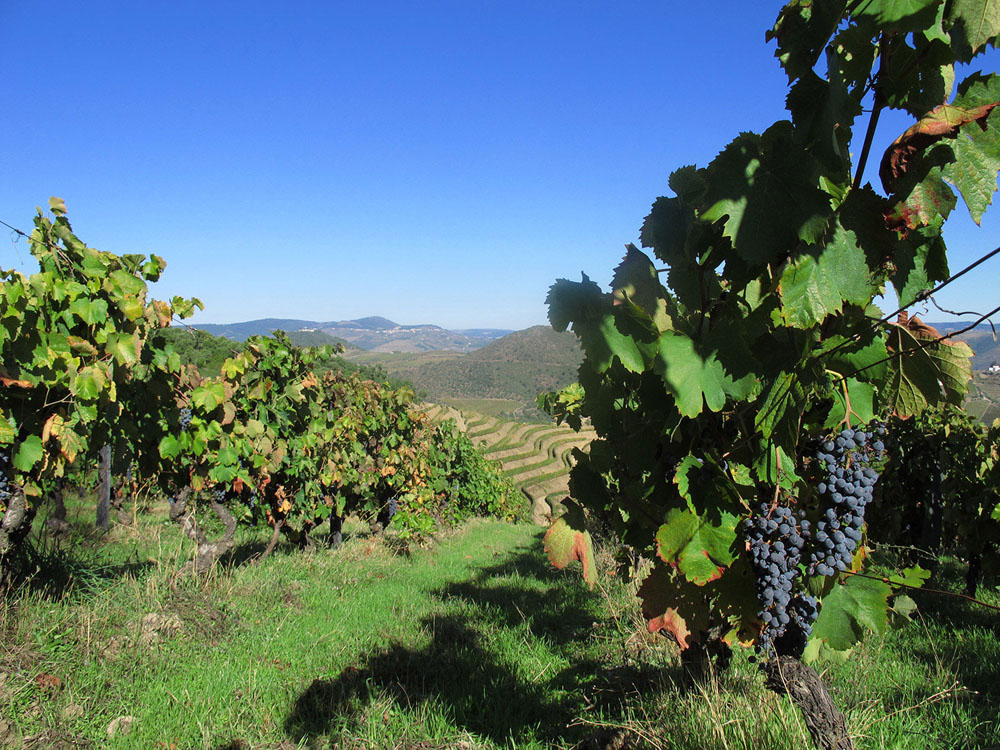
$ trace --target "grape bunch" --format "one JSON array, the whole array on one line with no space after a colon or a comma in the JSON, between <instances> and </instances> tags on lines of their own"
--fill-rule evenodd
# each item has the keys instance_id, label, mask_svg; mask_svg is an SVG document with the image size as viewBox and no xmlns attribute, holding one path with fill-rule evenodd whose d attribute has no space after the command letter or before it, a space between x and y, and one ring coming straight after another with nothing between
<instances>
[{"instance_id":1,"label":"grape bunch","mask_svg":"<svg viewBox=\"0 0 1000 750\"><path fill-rule=\"evenodd\" d=\"M391 520L398 511L398 499L395 495L388 500L387 507L387 520Z\"/></svg>"},{"instance_id":2,"label":"grape bunch","mask_svg":"<svg viewBox=\"0 0 1000 750\"><path fill-rule=\"evenodd\" d=\"M766 502L760 504L756 513L743 523L756 580L757 596L761 606L758 616L764 625L757 646L762 653L772 652L777 645L786 654L798 647L799 655L809 634L816 610L815 599L793 594L806 541L810 535L810 523L803 512L795 513L787 506L772 507Z\"/></svg>"},{"instance_id":3,"label":"grape bunch","mask_svg":"<svg viewBox=\"0 0 1000 750\"><path fill-rule=\"evenodd\" d=\"M7 506L12 494L12 488L9 477L10 469L10 458L7 450L0 450L0 505Z\"/></svg>"},{"instance_id":4,"label":"grape bunch","mask_svg":"<svg viewBox=\"0 0 1000 750\"><path fill-rule=\"evenodd\" d=\"M815 547L809 556L808 573L829 576L848 569L852 563L854 552L862 540L865 510L872 497L874 487L879 475L873 464L879 464L884 457L885 447L882 439L886 433L885 424L874 422L864 428L846 428L835 436L825 439L814 448L813 458L818 482L816 486L819 503L819 517L816 523L814 537Z\"/></svg>"},{"instance_id":5,"label":"grape bunch","mask_svg":"<svg viewBox=\"0 0 1000 750\"><path fill-rule=\"evenodd\" d=\"M189 407L180 408L179 423L181 431L186 431L192 420L192 411Z\"/></svg>"},{"instance_id":6,"label":"grape bunch","mask_svg":"<svg viewBox=\"0 0 1000 750\"><path fill-rule=\"evenodd\" d=\"M224 504L226 497L226 489L220 486L216 486L211 490L213 502L220 504Z\"/></svg>"}]
</instances>

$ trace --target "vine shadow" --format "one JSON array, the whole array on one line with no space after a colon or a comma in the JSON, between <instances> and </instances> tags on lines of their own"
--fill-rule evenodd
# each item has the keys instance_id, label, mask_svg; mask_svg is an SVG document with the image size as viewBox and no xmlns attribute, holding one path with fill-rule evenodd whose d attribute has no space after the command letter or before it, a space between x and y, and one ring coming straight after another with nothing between
<instances>
[{"instance_id":1,"label":"vine shadow","mask_svg":"<svg viewBox=\"0 0 1000 750\"><path fill-rule=\"evenodd\" d=\"M625 717L622 697L631 689L641 690L663 685L663 668L637 664L612 664L603 659L590 658L580 641L593 639L595 633L594 596L577 577L562 574L548 565L539 547L522 547L501 563L479 570L473 578L445 586L432 593L443 602L459 603L459 612L421 620L421 625L432 635L429 644L416 648L393 642L333 677L316 679L296 698L284 723L285 734L294 742L311 741L329 735L335 737L355 731L372 705L385 699L410 709L428 705L441 709L457 727L502 745L517 745L530 737L552 744L575 743L587 732L582 726L570 727L576 717L595 708ZM573 666L526 676L494 648L489 634L502 629L526 632L534 639L541 639Z\"/></svg>"}]
</instances>

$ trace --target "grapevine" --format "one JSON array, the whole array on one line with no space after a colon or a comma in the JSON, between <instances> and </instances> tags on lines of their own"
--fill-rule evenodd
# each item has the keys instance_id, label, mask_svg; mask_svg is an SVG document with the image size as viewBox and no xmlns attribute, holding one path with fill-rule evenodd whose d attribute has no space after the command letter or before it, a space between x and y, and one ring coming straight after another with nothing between
<instances>
[{"instance_id":1,"label":"grapevine","mask_svg":"<svg viewBox=\"0 0 1000 750\"><path fill-rule=\"evenodd\" d=\"M879 421L911 418L932 407L961 404L971 375L971 350L910 316L885 316L874 304L892 288L903 311L949 279L942 229L960 194L977 223L992 200L1000 167L1000 75L973 73L952 86L956 63L969 62L997 41L971 5L936 1L908 4L879 0L863 3L789 2L768 34L788 78L787 117L759 133L742 132L705 167L686 166L670 174L670 195L656 199L639 232L644 251L630 244L606 291L585 275L580 281L556 280L548 295L549 319L557 331L572 327L585 353L578 387L541 399L560 418L574 424L588 418L599 435L573 469L565 514L548 531L545 548L559 568L579 559L589 582L596 577L589 521L612 527L630 553L657 560L638 590L650 629L670 634L685 653L752 643L764 660L769 685L781 692L780 666L848 652L867 630L884 631L898 596L891 585L856 576L866 563L865 532L887 438ZM915 120L886 150L880 163L881 192L862 180L882 108L902 110ZM836 737L815 737L822 746L851 747L843 717L807 717L807 725L836 727ZM817 675L801 663L795 677L822 687ZM872 113L862 135L853 129L866 108ZM897 579L921 580L913 570Z\"/></svg>"}]
</instances>

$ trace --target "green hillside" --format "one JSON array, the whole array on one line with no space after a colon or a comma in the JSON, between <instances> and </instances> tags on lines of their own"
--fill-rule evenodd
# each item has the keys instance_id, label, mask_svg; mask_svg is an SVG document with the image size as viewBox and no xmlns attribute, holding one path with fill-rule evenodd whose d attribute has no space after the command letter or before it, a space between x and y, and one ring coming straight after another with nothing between
<instances>
[{"instance_id":1,"label":"green hillside","mask_svg":"<svg viewBox=\"0 0 1000 750\"><path fill-rule=\"evenodd\" d=\"M523 406L532 405L539 392L561 388L576 380L578 368L583 356L575 335L567 332L558 333L546 326L535 326L503 337L471 353L431 352L414 354L352 353L348 355L350 360L383 366L389 374L408 379L432 400L453 399L501 399L518 402Z\"/></svg>"}]
</instances>

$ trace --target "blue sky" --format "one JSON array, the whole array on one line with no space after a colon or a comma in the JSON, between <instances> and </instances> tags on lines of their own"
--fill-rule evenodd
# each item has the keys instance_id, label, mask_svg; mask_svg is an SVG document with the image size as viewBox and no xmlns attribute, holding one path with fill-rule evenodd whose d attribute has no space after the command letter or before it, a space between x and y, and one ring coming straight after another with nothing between
<instances>
[{"instance_id":1,"label":"blue sky","mask_svg":"<svg viewBox=\"0 0 1000 750\"><path fill-rule=\"evenodd\" d=\"M705 164L741 130L761 130L784 115L785 78L763 37L781 3L514 2L466 0L413 2L94 2L53 5L11 1L0 3L0 61L6 97L0 116L4 147L0 219L24 229L51 194L65 198L76 233L100 250L162 254L169 266L153 294L198 296L206 305L196 322L231 322L263 317L333 320L382 315L403 323L435 323L449 327L519 328L545 322L544 295L555 278L587 275L604 284L656 196L666 194L668 173L685 164ZM997 209L976 229L960 204L949 237L953 271L1000 243ZM997 307L1000 257L938 297L943 305L964 310ZM0 266L32 270L26 246L0 232ZM879 137L883 147L907 126L902 119L884 118Z\"/></svg>"}]
</instances>

